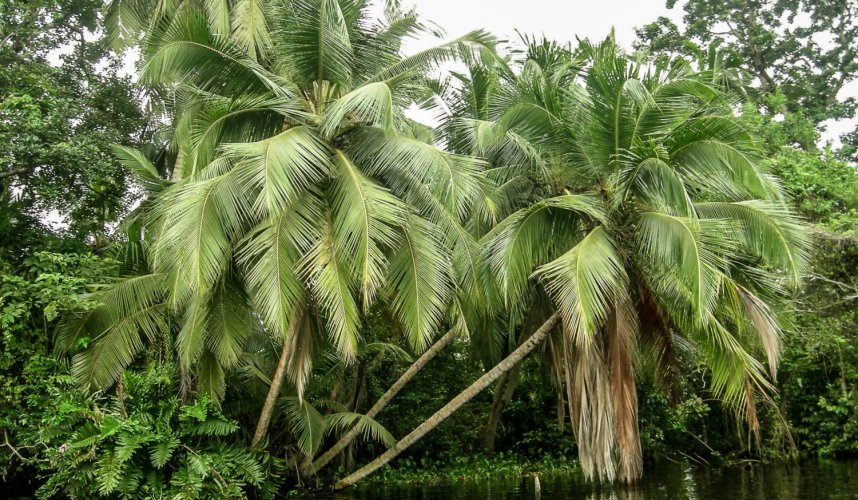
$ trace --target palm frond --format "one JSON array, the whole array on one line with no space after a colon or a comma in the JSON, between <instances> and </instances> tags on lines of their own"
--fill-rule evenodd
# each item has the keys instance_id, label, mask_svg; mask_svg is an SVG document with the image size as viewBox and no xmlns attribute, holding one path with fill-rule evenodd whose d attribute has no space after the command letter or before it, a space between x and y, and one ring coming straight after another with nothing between
<instances>
[{"instance_id":1,"label":"palm frond","mask_svg":"<svg viewBox=\"0 0 858 500\"><path fill-rule=\"evenodd\" d=\"M617 253L615 245L603 227L596 227L573 248L555 260L544 265L537 269L536 274L543 280L546 289L554 301L562 316L564 327L577 346L584 349L605 323L612 308L612 304L620 297L628 279L621 258Z\"/></svg>"},{"instance_id":2,"label":"palm frond","mask_svg":"<svg viewBox=\"0 0 858 500\"><path fill-rule=\"evenodd\" d=\"M437 227L418 217L409 217L403 221L402 229L403 237L399 250L391 259L387 279L391 304L395 313L406 329L410 345L417 352L421 352L430 344L432 337L439 327L444 317L453 287L450 277L450 262L445 256L445 250L441 243L441 237Z\"/></svg>"}]
</instances>

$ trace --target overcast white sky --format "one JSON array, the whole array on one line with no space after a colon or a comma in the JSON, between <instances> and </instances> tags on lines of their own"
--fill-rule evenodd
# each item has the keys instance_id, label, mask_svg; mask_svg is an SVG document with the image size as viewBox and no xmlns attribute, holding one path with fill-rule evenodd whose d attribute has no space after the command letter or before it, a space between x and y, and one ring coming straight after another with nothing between
<instances>
[{"instance_id":1,"label":"overcast white sky","mask_svg":"<svg viewBox=\"0 0 858 500\"><path fill-rule=\"evenodd\" d=\"M634 28L654 20L660 16L667 16L677 21L681 18L681 8L667 10L664 0L432 0L403 0L404 7L415 6L424 18L435 22L445 29L450 37L455 37L483 27L498 36L512 40L516 39L515 30L530 34L542 34L560 41L574 41L576 37L597 39L604 38L614 26L619 42L629 47L634 39Z\"/></svg>"}]
</instances>

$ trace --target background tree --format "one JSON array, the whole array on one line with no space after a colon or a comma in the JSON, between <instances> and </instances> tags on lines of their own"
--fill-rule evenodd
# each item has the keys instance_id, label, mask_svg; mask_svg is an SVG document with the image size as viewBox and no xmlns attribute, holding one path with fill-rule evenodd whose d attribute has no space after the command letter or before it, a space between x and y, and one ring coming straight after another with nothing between
<instances>
[{"instance_id":1,"label":"background tree","mask_svg":"<svg viewBox=\"0 0 858 500\"><path fill-rule=\"evenodd\" d=\"M684 31L668 19L662 18L638 30L638 47L657 53L668 52L689 54L695 45L704 46L719 40L733 64L740 66L754 79L759 95L759 104L767 107L771 115L786 114L796 121L806 120L816 126L827 120L854 116L857 104L854 98L840 99L837 94L858 75L856 60L858 23L855 17L858 7L854 0L839 0L815 2L775 1L730 1L690 0L682 4ZM801 134L789 138L807 149L815 148L815 139ZM783 99L776 102L766 101L766 96L782 93ZM669 8L677 7L678 2L671 0L666 3Z\"/></svg>"}]
</instances>

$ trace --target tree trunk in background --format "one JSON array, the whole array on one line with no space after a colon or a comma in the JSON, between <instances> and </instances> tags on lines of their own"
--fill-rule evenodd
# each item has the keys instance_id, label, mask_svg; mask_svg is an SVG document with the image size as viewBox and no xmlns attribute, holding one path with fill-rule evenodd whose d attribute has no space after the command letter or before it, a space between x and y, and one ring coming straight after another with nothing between
<instances>
[{"instance_id":1,"label":"tree trunk in background","mask_svg":"<svg viewBox=\"0 0 858 500\"><path fill-rule=\"evenodd\" d=\"M496 437L498 428L501 421L503 412L511 400L519 382L522 363L518 363L512 370L502 376L496 387L492 406L482 436L482 446L484 451L489 455L494 454Z\"/></svg>"},{"instance_id":2,"label":"tree trunk in background","mask_svg":"<svg viewBox=\"0 0 858 500\"><path fill-rule=\"evenodd\" d=\"M267 433L274 410L286 373L286 369L289 361L292 343L292 339L296 334L296 330L302 325L304 312L302 308L296 308L292 318L290 320L288 332L284 338L280 357L270 384L269 390L258 420L257 426L251 444L252 447L256 447L263 440Z\"/></svg>"},{"instance_id":3,"label":"tree trunk in background","mask_svg":"<svg viewBox=\"0 0 858 500\"><path fill-rule=\"evenodd\" d=\"M334 488L339 489L351 486L391 461L410 446L436 427L457 410L480 392L518 364L546 338L557 323L560 317L558 313L554 313L532 336L498 364L457 396L441 409L379 457L363 467L337 483Z\"/></svg>"},{"instance_id":4,"label":"tree trunk in background","mask_svg":"<svg viewBox=\"0 0 858 500\"><path fill-rule=\"evenodd\" d=\"M416 360L382 396L378 400L366 413L367 417L374 418L422 368L456 337L456 332L452 328ZM301 475L305 477L311 477L341 452L354 440L358 433L357 428L352 428L345 434L328 450L308 466L302 467Z\"/></svg>"}]
</instances>

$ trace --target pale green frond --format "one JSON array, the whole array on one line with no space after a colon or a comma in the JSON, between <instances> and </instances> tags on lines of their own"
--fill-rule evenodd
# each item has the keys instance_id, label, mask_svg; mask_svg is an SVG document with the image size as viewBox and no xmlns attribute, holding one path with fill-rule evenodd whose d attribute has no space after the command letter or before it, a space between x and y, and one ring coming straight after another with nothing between
<instances>
[{"instance_id":1,"label":"pale green frond","mask_svg":"<svg viewBox=\"0 0 858 500\"><path fill-rule=\"evenodd\" d=\"M231 275L229 278L216 285L210 298L206 337L205 341L206 355L210 354L220 367L229 368L237 364L248 340L254 330L260 330L258 321L254 316L248 304L248 298L245 294L242 285Z\"/></svg>"},{"instance_id":2,"label":"pale green frond","mask_svg":"<svg viewBox=\"0 0 858 500\"><path fill-rule=\"evenodd\" d=\"M696 321L704 321L716 302L719 283L719 271L725 267L725 256L730 254L734 241L731 237L733 232L730 226L718 221L676 217L668 214L653 212L641 213L637 229L636 240L641 252L639 256L653 272L663 272L662 280L668 275L682 286L683 290L674 289L672 293L679 294L671 298L676 301L687 299ZM666 289L654 283L658 289ZM683 291L688 293L683 297Z\"/></svg>"},{"instance_id":3,"label":"pale green frond","mask_svg":"<svg viewBox=\"0 0 858 500\"><path fill-rule=\"evenodd\" d=\"M271 37L266 19L266 8L270 7L270 2L263 0L238 0L232 10L232 23L231 28L232 38L238 46L242 48L249 58L254 61L258 61L266 59L272 45Z\"/></svg>"},{"instance_id":4,"label":"pale green frond","mask_svg":"<svg viewBox=\"0 0 858 500\"><path fill-rule=\"evenodd\" d=\"M104 17L104 24L107 36L107 40L111 47L117 50L123 50L137 43L150 23L150 17L154 9L154 5L157 0L111 0L105 4L103 13Z\"/></svg>"},{"instance_id":5,"label":"pale green frond","mask_svg":"<svg viewBox=\"0 0 858 500\"><path fill-rule=\"evenodd\" d=\"M296 126L274 137L253 143L239 143L223 145L223 151L237 162L236 173L238 181L244 186L257 194L253 207L255 213L261 216L274 216L294 203L300 195L312 186L327 177L332 169L328 146L311 128L304 126Z\"/></svg>"},{"instance_id":6,"label":"pale green frond","mask_svg":"<svg viewBox=\"0 0 858 500\"><path fill-rule=\"evenodd\" d=\"M248 216L248 203L243 192L244 188L232 172L207 179L185 182L164 196L164 206L170 210L165 214L163 228L154 246L156 270L172 274L171 294L175 304L181 304L197 291L209 289L220 279L229 262L233 238L240 232Z\"/></svg>"},{"instance_id":7,"label":"pale green frond","mask_svg":"<svg viewBox=\"0 0 858 500\"><path fill-rule=\"evenodd\" d=\"M151 195L157 194L163 191L170 183L160 175L155 167L147 157L140 150L123 146L115 145L112 149L114 155L125 168L131 172L135 180L145 191Z\"/></svg>"},{"instance_id":8,"label":"pale green frond","mask_svg":"<svg viewBox=\"0 0 858 500\"><path fill-rule=\"evenodd\" d=\"M570 237L576 236L577 228L582 215L601 221L604 217L599 201L588 196L568 194L539 201L513 214L499 224L486 236L489 261L507 304L516 303L528 286L528 281L535 268L557 256L558 250L565 251L571 243Z\"/></svg>"},{"instance_id":9,"label":"pale green frond","mask_svg":"<svg viewBox=\"0 0 858 500\"><path fill-rule=\"evenodd\" d=\"M348 86L351 80L354 55L348 26L341 4L336 0L291 0L284 3L283 7L284 11L277 16L284 21L277 34L281 45L282 53L290 68L290 75L302 88L309 89L313 82L330 82L337 85Z\"/></svg>"},{"instance_id":10,"label":"pale green frond","mask_svg":"<svg viewBox=\"0 0 858 500\"><path fill-rule=\"evenodd\" d=\"M202 356L205 346L207 334L207 324L209 320L209 297L202 292L198 292L187 304L181 322L181 327L176 337L176 348L181 366L186 370L193 366Z\"/></svg>"},{"instance_id":11,"label":"pale green frond","mask_svg":"<svg viewBox=\"0 0 858 500\"><path fill-rule=\"evenodd\" d=\"M204 0L203 3L210 27L212 33L219 36L228 36L231 30L230 15L230 0Z\"/></svg>"},{"instance_id":12,"label":"pale green frond","mask_svg":"<svg viewBox=\"0 0 858 500\"><path fill-rule=\"evenodd\" d=\"M762 259L768 264L787 273L794 287L799 286L803 273L809 259L808 251L811 245L811 236L806 226L783 204L759 200L750 200L734 203L714 202L702 203L694 205L700 217L732 220L738 222L742 245L749 254Z\"/></svg>"},{"instance_id":13,"label":"pale green frond","mask_svg":"<svg viewBox=\"0 0 858 500\"><path fill-rule=\"evenodd\" d=\"M749 394L758 391L764 394L773 390L771 383L765 378L763 365L749 353L734 335L715 317L711 317L706 323L707 327L701 334L693 334L692 338L704 355L706 363L711 370L711 391L729 405L737 409L749 421L754 420L753 400L749 398Z\"/></svg>"},{"instance_id":14,"label":"pale green frond","mask_svg":"<svg viewBox=\"0 0 858 500\"><path fill-rule=\"evenodd\" d=\"M393 98L390 87L384 82L377 82L364 85L343 96L330 105L325 114L321 134L326 137L332 137L340 126L348 125L345 121L347 117L354 122L378 126L384 130L391 130L393 123Z\"/></svg>"},{"instance_id":15,"label":"pale green frond","mask_svg":"<svg viewBox=\"0 0 858 500\"><path fill-rule=\"evenodd\" d=\"M761 171L757 162L750 153L744 152L732 144L711 138L685 144L671 151L671 164L687 179L703 189L714 190L734 199L750 196L763 199L783 199L783 194L780 187Z\"/></svg>"},{"instance_id":16,"label":"pale green frond","mask_svg":"<svg viewBox=\"0 0 858 500\"><path fill-rule=\"evenodd\" d=\"M196 385L197 393L204 395L208 398L217 406L223 398L226 391L226 381L224 367L212 352L205 350L198 361L195 372L196 376Z\"/></svg>"},{"instance_id":17,"label":"pale green frond","mask_svg":"<svg viewBox=\"0 0 858 500\"><path fill-rule=\"evenodd\" d=\"M242 50L227 38L213 35L203 14L194 9L190 9L182 15L169 22L165 22L150 34L144 47L140 81L146 85L173 84L180 83L193 85L201 89L222 95L249 93L269 93L281 97L290 97L292 94L284 80L268 71L248 57Z\"/></svg>"},{"instance_id":18,"label":"pale green frond","mask_svg":"<svg viewBox=\"0 0 858 500\"><path fill-rule=\"evenodd\" d=\"M369 79L369 81L385 81L406 73L421 72L449 61L464 57L471 57L477 60L492 60L498 57L494 50L495 39L485 31L476 30L444 44L424 50L404 58L378 72Z\"/></svg>"},{"instance_id":19,"label":"pale green frond","mask_svg":"<svg viewBox=\"0 0 858 500\"><path fill-rule=\"evenodd\" d=\"M121 372L143 348L143 339L152 342L160 337L167 327L168 310L164 302L165 294L165 276L161 274L150 274L121 280L93 294L92 298L98 305L90 311L73 316L61 323L56 332L55 348L58 353L70 353L82 345L86 346L84 350L75 355L72 361L72 373L83 387L90 390L104 389L117 380Z\"/></svg>"},{"instance_id":20,"label":"pale green frond","mask_svg":"<svg viewBox=\"0 0 858 500\"><path fill-rule=\"evenodd\" d=\"M359 306L352 293L355 286L356 278L351 271L350 256L340 254L332 222L328 223L321 238L305 257L301 265L301 277L311 284L312 293L322 312L329 335L340 356L347 362L354 360L357 352L360 335L359 328Z\"/></svg>"},{"instance_id":21,"label":"pale green frond","mask_svg":"<svg viewBox=\"0 0 858 500\"><path fill-rule=\"evenodd\" d=\"M354 146L347 151L358 164L365 167L369 175L384 177L393 192L402 196L414 188L414 182L420 182L437 198L461 219L467 212L480 194L477 175L485 166L483 162L475 158L447 153L437 147L414 139L368 127L364 127L356 134Z\"/></svg>"},{"instance_id":22,"label":"pale green frond","mask_svg":"<svg viewBox=\"0 0 858 500\"><path fill-rule=\"evenodd\" d=\"M273 98L262 96L231 98L225 98L218 96L207 95L196 99L202 104L194 115L188 126L188 141L190 145L191 169L193 173L208 165L214 158L220 145L227 142L240 143L259 141L271 136L282 129L284 118L298 120L306 118L308 114L303 111L301 102L294 99L281 97Z\"/></svg>"},{"instance_id":23,"label":"pale green frond","mask_svg":"<svg viewBox=\"0 0 858 500\"><path fill-rule=\"evenodd\" d=\"M450 264L437 227L418 217L407 217L402 224L403 238L398 250L391 259L388 272L387 281L391 306L406 330L409 343L416 352L422 352L429 344L433 336L443 321L453 287L450 277Z\"/></svg>"},{"instance_id":24,"label":"pale green frond","mask_svg":"<svg viewBox=\"0 0 858 500\"><path fill-rule=\"evenodd\" d=\"M321 199L308 192L296 202L291 209L281 212L278 216L264 221L255 228L238 244L236 254L250 296L263 323L280 338L285 338L288 331L288 322L294 308L305 295L305 287L298 275L300 259L322 237L318 223L322 218Z\"/></svg>"},{"instance_id":25,"label":"pale green frond","mask_svg":"<svg viewBox=\"0 0 858 500\"><path fill-rule=\"evenodd\" d=\"M650 209L682 217L688 217L692 215L692 202L682 178L676 170L659 158L646 158L637 163L634 167L627 172L621 172L621 183L626 194L632 193L647 205Z\"/></svg>"},{"instance_id":26,"label":"pale green frond","mask_svg":"<svg viewBox=\"0 0 858 500\"><path fill-rule=\"evenodd\" d=\"M331 187L330 202L332 211L333 229L338 252L354 260L355 268L360 275L360 287L364 310L373 303L376 291L384 280L384 269L387 263L384 251L397 245L398 237L395 229L401 222L404 215L404 210L401 202L386 190L364 175L342 151L337 150L334 161L337 167L337 173Z\"/></svg>"},{"instance_id":27,"label":"pale green frond","mask_svg":"<svg viewBox=\"0 0 858 500\"><path fill-rule=\"evenodd\" d=\"M603 227L596 227L573 248L555 260L540 267L536 272L561 314L565 329L579 347L585 347L597 332L605 323L609 312L626 287L628 280L621 257L617 253L615 245Z\"/></svg>"}]
</instances>

